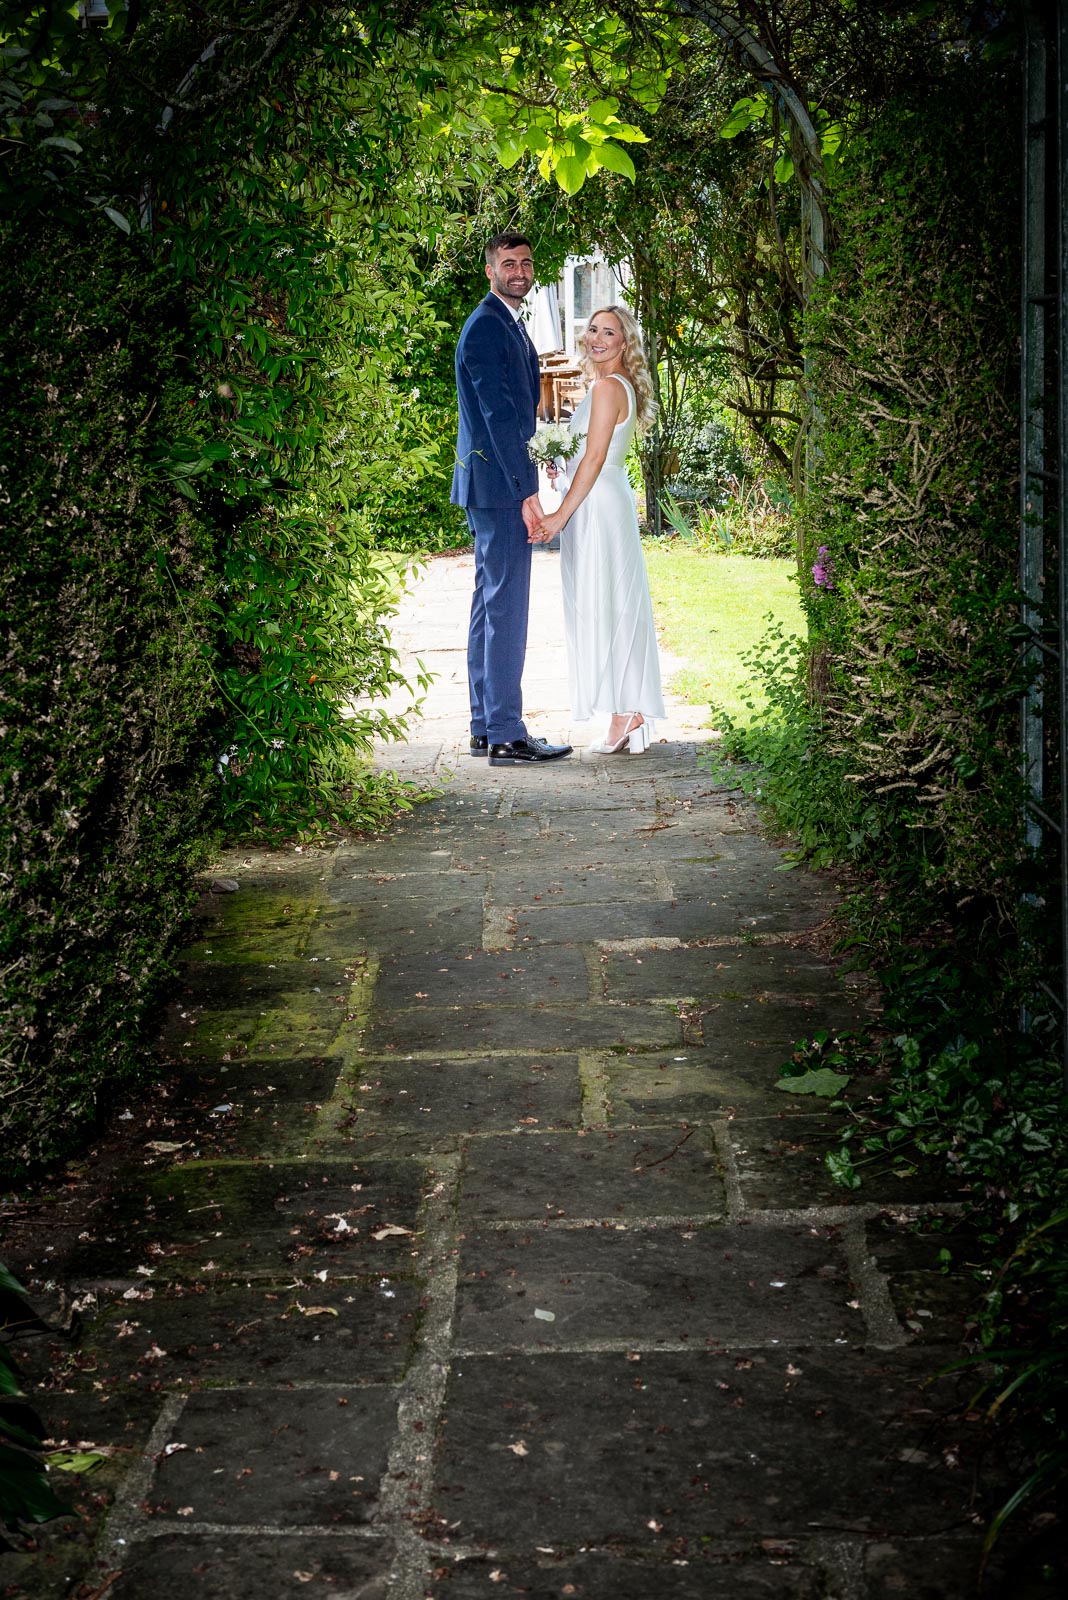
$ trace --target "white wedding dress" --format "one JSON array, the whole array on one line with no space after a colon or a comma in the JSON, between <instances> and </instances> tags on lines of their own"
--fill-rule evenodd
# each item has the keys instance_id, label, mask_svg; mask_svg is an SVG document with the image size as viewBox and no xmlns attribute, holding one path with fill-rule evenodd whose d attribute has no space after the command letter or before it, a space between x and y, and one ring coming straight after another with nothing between
<instances>
[{"instance_id":1,"label":"white wedding dress","mask_svg":"<svg viewBox=\"0 0 1068 1600\"><path fill-rule=\"evenodd\" d=\"M626 378L614 374L598 381L623 383L629 402L627 418L616 425L604 464L589 494L561 532L561 576L572 713L577 722L618 712L641 712L647 725L664 714L657 643L648 579L641 547L635 499L624 463L637 425L634 389ZM577 407L570 421L570 431L583 437L577 452L566 465L571 478L584 454L592 401L592 390Z\"/></svg>"}]
</instances>

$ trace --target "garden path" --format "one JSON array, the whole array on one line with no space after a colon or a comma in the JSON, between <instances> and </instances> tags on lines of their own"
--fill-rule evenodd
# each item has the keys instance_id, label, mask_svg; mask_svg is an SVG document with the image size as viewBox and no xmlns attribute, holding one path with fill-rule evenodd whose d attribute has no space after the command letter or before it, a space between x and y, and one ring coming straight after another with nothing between
<instances>
[{"instance_id":1,"label":"garden path","mask_svg":"<svg viewBox=\"0 0 1068 1600\"><path fill-rule=\"evenodd\" d=\"M107 1444L118 1452L82 1495L87 1524L15 1575L30 1594L86 1593L141 1600L186 1587L197 1595L459 1600L514 1595L592 1600L872 1600L969 1592L982 1535L972 1519L978 1467L953 1379L925 1382L954 1356L967 1288L937 1270L953 1211L938 1186L887 1172L853 1195L830 1184L822 1159L840 1119L820 1102L776 1087L792 1042L817 1030L864 1026L876 1003L862 976L843 977L825 952L833 883L784 864L740 795L699 768L693 713L673 704L662 741L640 759L583 756L535 771L491 768L466 756L462 645L470 560L436 559L406 602L397 637L440 673L400 767L449 783L387 834L323 850L244 854L223 863L185 967L166 1042L181 1069L132 1115L138 1159L63 1251L62 1274L84 1303L88 1334L46 1407L55 1438ZM554 557L538 553L528 683L532 727L552 738L565 733ZM38 1289L58 1271L49 1257L16 1263Z\"/></svg>"}]
</instances>

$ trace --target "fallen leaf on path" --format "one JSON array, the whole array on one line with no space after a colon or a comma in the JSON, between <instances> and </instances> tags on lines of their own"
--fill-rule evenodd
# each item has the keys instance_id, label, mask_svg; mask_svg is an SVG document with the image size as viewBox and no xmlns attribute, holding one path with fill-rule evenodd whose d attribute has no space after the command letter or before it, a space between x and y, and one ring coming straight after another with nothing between
<instances>
[{"instance_id":1,"label":"fallen leaf on path","mask_svg":"<svg viewBox=\"0 0 1068 1600\"><path fill-rule=\"evenodd\" d=\"M837 1073L830 1068L825 1067L807 1071L797 1076L783 1077L777 1080L774 1087L788 1093L814 1095L827 1098L835 1098L846 1088L851 1080L850 1075Z\"/></svg>"},{"instance_id":2,"label":"fallen leaf on path","mask_svg":"<svg viewBox=\"0 0 1068 1600\"><path fill-rule=\"evenodd\" d=\"M413 1230L404 1226L393 1224L385 1224L370 1235L374 1240L379 1241L390 1237L413 1236Z\"/></svg>"}]
</instances>

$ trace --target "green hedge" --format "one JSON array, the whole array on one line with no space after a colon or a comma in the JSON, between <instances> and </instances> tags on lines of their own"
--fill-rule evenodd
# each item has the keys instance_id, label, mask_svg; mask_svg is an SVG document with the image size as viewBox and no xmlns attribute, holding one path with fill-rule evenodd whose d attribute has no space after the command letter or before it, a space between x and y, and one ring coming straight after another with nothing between
<instances>
[{"instance_id":1,"label":"green hedge","mask_svg":"<svg viewBox=\"0 0 1068 1600\"><path fill-rule=\"evenodd\" d=\"M0 696L0 810L2 814L0 957L3 999L0 1044L0 1141L8 1176L71 1149L103 1096L113 1098L140 1065L139 1028L167 970L169 947L190 903L189 844L201 835L211 785L215 715L204 647L206 607L213 592L210 536L194 507L152 470L167 438L189 431L192 393L181 362L188 336L185 304L131 242L102 220L82 231L20 228L2 240L6 264L0 289L0 378L8 404L0 438L0 481L6 531L0 568L3 662Z\"/></svg>"},{"instance_id":2,"label":"green hedge","mask_svg":"<svg viewBox=\"0 0 1068 1600\"><path fill-rule=\"evenodd\" d=\"M1020 678L1012 626L1016 619L1016 168L1014 88L996 68L968 64L925 86L923 102L897 102L849 152L834 188L832 210L837 232L832 266L807 327L820 416L818 461L803 511L808 559L802 578L815 653L812 665L822 711L822 758L836 767L852 800L843 810L842 854L858 833L880 874L918 876L953 903L977 896L1011 916L1018 893L1022 830L1016 748ZM823 586L811 575L819 562Z\"/></svg>"}]
</instances>

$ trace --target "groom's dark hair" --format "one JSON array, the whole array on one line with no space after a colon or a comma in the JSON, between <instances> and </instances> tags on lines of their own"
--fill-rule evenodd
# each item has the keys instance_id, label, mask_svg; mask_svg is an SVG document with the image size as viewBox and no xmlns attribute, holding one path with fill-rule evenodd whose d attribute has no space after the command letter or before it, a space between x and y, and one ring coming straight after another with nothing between
<instances>
[{"instance_id":1,"label":"groom's dark hair","mask_svg":"<svg viewBox=\"0 0 1068 1600\"><path fill-rule=\"evenodd\" d=\"M494 235L487 243L485 250L485 257L488 265L497 253L503 250L513 250L523 245L532 250L531 241L523 234L513 231L506 231Z\"/></svg>"}]
</instances>

